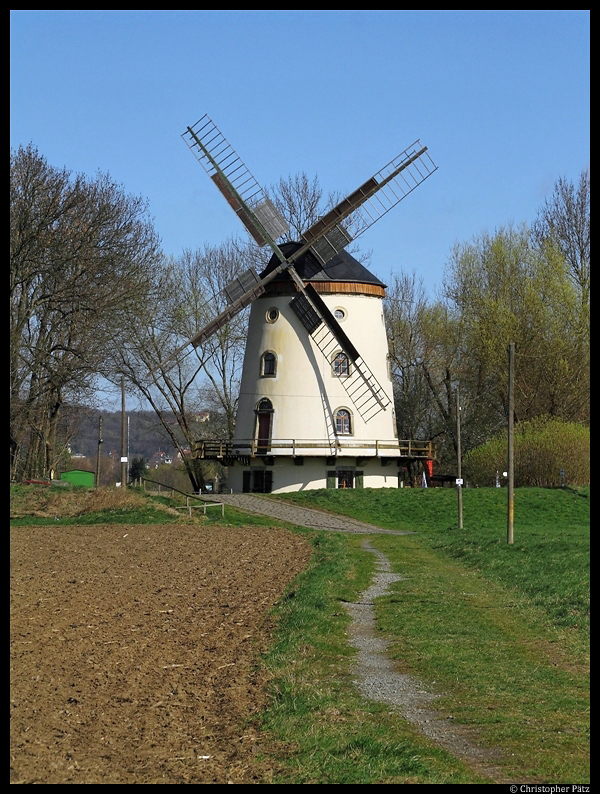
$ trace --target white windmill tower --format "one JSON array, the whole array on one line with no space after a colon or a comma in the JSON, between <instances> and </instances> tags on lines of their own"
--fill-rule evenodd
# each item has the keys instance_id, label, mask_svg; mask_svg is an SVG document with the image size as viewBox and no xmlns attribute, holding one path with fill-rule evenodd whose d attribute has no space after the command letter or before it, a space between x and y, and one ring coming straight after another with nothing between
<instances>
[{"instance_id":1,"label":"white windmill tower","mask_svg":"<svg viewBox=\"0 0 600 794\"><path fill-rule=\"evenodd\" d=\"M251 174L208 116L203 117L182 136L258 245L269 245L274 255L260 276L249 268L225 289L229 306L188 341L197 347L240 311L252 302L234 437L232 441L199 442L196 454L206 459L217 459L229 467L228 486L235 491L273 493L313 488L398 487L398 467L404 460L433 458L432 443L397 440L383 311L384 285L343 249L437 169L418 140L301 234L298 242L277 244L276 240L288 232L287 225ZM348 231L350 219L354 236Z\"/></svg>"}]
</instances>

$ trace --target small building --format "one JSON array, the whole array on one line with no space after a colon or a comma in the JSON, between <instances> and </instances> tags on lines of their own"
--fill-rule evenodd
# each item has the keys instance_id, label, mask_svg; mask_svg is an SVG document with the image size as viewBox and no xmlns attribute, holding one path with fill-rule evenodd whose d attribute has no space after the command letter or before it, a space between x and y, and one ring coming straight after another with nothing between
<instances>
[{"instance_id":1,"label":"small building","mask_svg":"<svg viewBox=\"0 0 600 794\"><path fill-rule=\"evenodd\" d=\"M65 481L73 485L79 485L93 487L95 483L95 476L93 472L77 469L73 469L60 474L60 480Z\"/></svg>"}]
</instances>

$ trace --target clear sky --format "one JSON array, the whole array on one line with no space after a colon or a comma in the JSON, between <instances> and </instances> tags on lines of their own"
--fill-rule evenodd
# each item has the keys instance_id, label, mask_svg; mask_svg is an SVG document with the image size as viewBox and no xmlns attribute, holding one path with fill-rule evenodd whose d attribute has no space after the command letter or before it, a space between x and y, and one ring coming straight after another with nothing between
<instances>
[{"instance_id":1,"label":"clear sky","mask_svg":"<svg viewBox=\"0 0 600 794\"><path fill-rule=\"evenodd\" d=\"M418 273L432 296L439 287L452 246L512 222L530 222L560 176L574 181L589 164L589 59L590 14L589 10L495 11L238 11L66 11L12 10L10 22L10 147L33 143L51 165L91 176L105 171L129 193L146 198L166 255L222 243L245 232L180 136L186 128L208 113L263 188L301 172L317 177L324 191L350 192L419 138L439 169L361 237L361 247L372 254L370 270L386 283L391 272Z\"/></svg>"}]
</instances>

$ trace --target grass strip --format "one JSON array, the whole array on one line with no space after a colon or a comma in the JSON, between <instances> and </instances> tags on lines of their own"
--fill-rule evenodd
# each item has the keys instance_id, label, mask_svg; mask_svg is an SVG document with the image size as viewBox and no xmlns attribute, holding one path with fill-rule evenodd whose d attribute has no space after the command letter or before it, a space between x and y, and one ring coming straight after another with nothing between
<instances>
[{"instance_id":1,"label":"grass strip","mask_svg":"<svg viewBox=\"0 0 600 794\"><path fill-rule=\"evenodd\" d=\"M312 541L314 556L310 567L295 580L293 588L276 608L277 638L264 660L272 675L270 706L262 718L262 727L287 749L276 759L284 770L273 779L274 783L312 784L451 783L487 782L458 760L424 738L387 706L361 698L353 684L350 669L351 650L347 641L348 618L340 602L353 600L369 584L373 570L373 557L348 543L348 537L337 533L314 533L300 530Z\"/></svg>"},{"instance_id":2,"label":"grass strip","mask_svg":"<svg viewBox=\"0 0 600 794\"><path fill-rule=\"evenodd\" d=\"M519 591L492 581L481 573L423 546L418 536L375 536L371 543L388 557L401 580L392 585L393 593L376 601L377 628L391 641L390 653L400 671L416 676L441 697L435 703L448 717L475 730L484 746L501 748L507 777L534 782L579 783L589 780L589 673L586 663L568 651L561 632L548 625L547 614Z\"/></svg>"}]
</instances>

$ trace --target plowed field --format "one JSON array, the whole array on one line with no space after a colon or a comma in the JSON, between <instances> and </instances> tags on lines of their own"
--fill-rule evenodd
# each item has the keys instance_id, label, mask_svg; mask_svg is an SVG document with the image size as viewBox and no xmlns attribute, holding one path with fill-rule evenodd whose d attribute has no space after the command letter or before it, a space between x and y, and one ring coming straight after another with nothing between
<instances>
[{"instance_id":1,"label":"plowed field","mask_svg":"<svg viewBox=\"0 0 600 794\"><path fill-rule=\"evenodd\" d=\"M284 529L255 527L231 528L178 523L162 525L34 526L11 528L11 783L46 784L269 783L272 775L268 741L258 732L254 717L265 704L268 673L257 663L274 629L268 613L309 559L310 547L304 539Z\"/></svg>"}]
</instances>

